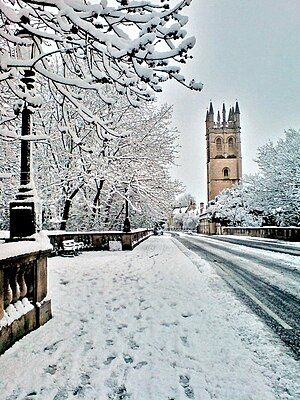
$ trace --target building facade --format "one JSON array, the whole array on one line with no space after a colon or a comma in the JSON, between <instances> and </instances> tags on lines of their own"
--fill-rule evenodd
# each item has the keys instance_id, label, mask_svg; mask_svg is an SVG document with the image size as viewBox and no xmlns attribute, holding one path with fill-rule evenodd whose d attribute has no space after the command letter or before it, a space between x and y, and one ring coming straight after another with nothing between
<instances>
[{"instance_id":1,"label":"building facade","mask_svg":"<svg viewBox=\"0 0 300 400\"><path fill-rule=\"evenodd\" d=\"M224 189L232 187L235 183L239 182L242 176L242 165L240 127L240 112L238 103L237 101L235 107L230 107L227 119L225 104L223 104L222 115L222 119L219 110L215 121L214 112L212 102L206 115L206 134L207 156L207 184L208 202L214 199Z\"/></svg>"}]
</instances>

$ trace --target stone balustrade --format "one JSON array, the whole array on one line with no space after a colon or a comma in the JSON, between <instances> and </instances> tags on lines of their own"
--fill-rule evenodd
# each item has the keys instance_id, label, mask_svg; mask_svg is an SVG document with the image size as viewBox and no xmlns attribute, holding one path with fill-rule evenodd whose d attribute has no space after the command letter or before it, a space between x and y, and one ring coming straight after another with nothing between
<instances>
[{"instance_id":1,"label":"stone balustrade","mask_svg":"<svg viewBox=\"0 0 300 400\"><path fill-rule=\"evenodd\" d=\"M51 317L51 301L47 297L47 260L50 250L37 250L40 244L24 241L21 246L20 243L9 243L0 245L0 283L0 355L15 342L33 330L36 329L48 321ZM18 246L23 248L23 253L18 250ZM24 250L26 246L28 242L28 251ZM14 249L15 246L15 255L11 255Z\"/></svg>"},{"instance_id":2,"label":"stone balustrade","mask_svg":"<svg viewBox=\"0 0 300 400\"><path fill-rule=\"evenodd\" d=\"M221 234L226 235L230 235L249 236L265 238L276 239L291 241L300 241L300 227L273 227L221 227Z\"/></svg>"},{"instance_id":3,"label":"stone balustrade","mask_svg":"<svg viewBox=\"0 0 300 400\"><path fill-rule=\"evenodd\" d=\"M152 235L152 230L144 229L137 229L130 232L113 231L97 232L57 232L53 233L49 230L48 236L53 247L58 254L63 248L62 241L74 239L74 241L83 243L83 251L92 250L96 251L101 250L110 250L112 243L119 243L122 250L131 250L145 239Z\"/></svg>"}]
</instances>

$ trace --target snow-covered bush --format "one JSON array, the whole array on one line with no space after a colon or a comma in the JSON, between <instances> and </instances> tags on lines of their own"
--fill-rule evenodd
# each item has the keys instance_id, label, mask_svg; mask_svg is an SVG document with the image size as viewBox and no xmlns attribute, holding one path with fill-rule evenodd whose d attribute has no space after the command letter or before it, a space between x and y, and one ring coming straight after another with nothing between
<instances>
[{"instance_id":1,"label":"snow-covered bush","mask_svg":"<svg viewBox=\"0 0 300 400\"><path fill-rule=\"evenodd\" d=\"M300 130L291 130L285 131L285 137L279 140L275 144L270 142L258 149L257 161L259 168L259 173L258 178L253 186L256 194L256 203L258 207L262 209L266 220L277 225L284 226L295 225L300 226Z\"/></svg>"},{"instance_id":2,"label":"snow-covered bush","mask_svg":"<svg viewBox=\"0 0 300 400\"><path fill-rule=\"evenodd\" d=\"M253 208L252 189L245 183L241 183L231 187L233 188L223 190L212 203L208 206L207 211L210 217L211 218L222 223L222 225L243 226L259 226L261 222L261 218L257 216Z\"/></svg>"}]
</instances>

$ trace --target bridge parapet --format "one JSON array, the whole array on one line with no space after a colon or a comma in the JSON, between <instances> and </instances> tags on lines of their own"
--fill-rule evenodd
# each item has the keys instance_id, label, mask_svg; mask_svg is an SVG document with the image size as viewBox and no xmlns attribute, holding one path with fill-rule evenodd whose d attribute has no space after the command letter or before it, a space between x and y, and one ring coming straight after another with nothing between
<instances>
[{"instance_id":1,"label":"bridge parapet","mask_svg":"<svg viewBox=\"0 0 300 400\"><path fill-rule=\"evenodd\" d=\"M20 242L1 244L0 253L0 355L18 340L30 332L36 329L47 322L52 317L51 310L51 300L47 298L47 257L51 251L50 243L46 246L37 241L24 241Z\"/></svg>"},{"instance_id":2,"label":"bridge parapet","mask_svg":"<svg viewBox=\"0 0 300 400\"><path fill-rule=\"evenodd\" d=\"M300 241L300 227L275 227L270 226L266 227L221 227L221 234L226 235L251 236L256 237L284 240L289 241Z\"/></svg>"}]
</instances>

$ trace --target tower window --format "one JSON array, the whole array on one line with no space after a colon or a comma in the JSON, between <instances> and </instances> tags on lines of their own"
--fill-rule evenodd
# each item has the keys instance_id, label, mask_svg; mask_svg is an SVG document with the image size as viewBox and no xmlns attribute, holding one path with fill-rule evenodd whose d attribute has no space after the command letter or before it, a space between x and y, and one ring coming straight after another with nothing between
<instances>
[{"instance_id":1,"label":"tower window","mask_svg":"<svg viewBox=\"0 0 300 400\"><path fill-rule=\"evenodd\" d=\"M234 140L231 136L228 140L228 145L229 149L232 149L234 146Z\"/></svg>"},{"instance_id":2,"label":"tower window","mask_svg":"<svg viewBox=\"0 0 300 400\"><path fill-rule=\"evenodd\" d=\"M222 151L222 140L221 138L217 138L216 141L216 147L217 151Z\"/></svg>"},{"instance_id":3,"label":"tower window","mask_svg":"<svg viewBox=\"0 0 300 400\"><path fill-rule=\"evenodd\" d=\"M229 168L228 169L227 167L223 169L223 177L226 178L224 179L229 178L229 171L230 173Z\"/></svg>"}]
</instances>

